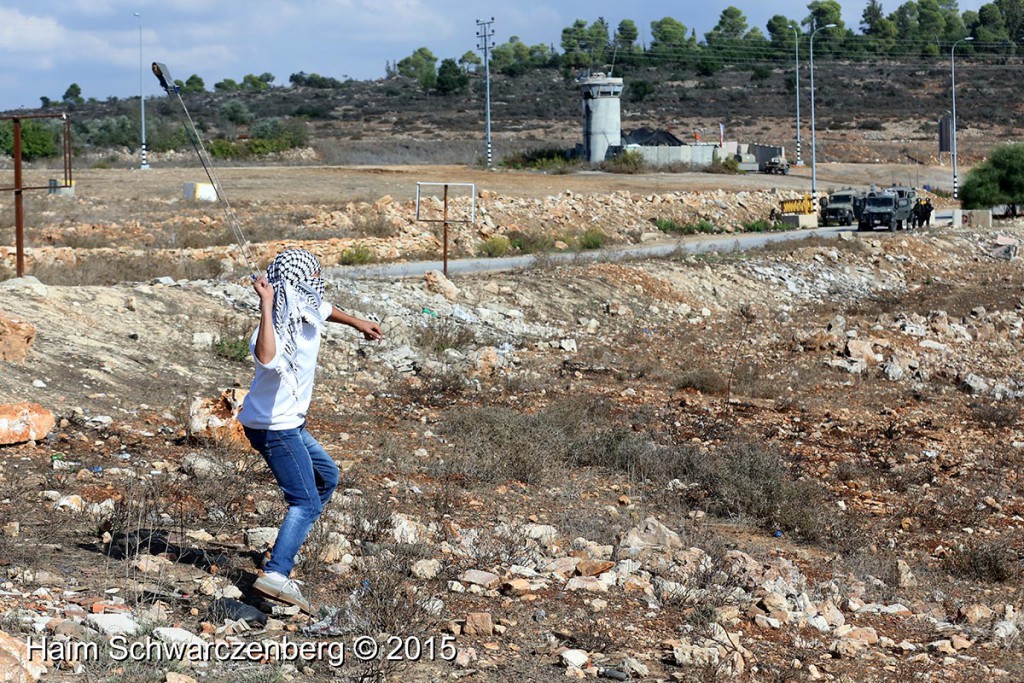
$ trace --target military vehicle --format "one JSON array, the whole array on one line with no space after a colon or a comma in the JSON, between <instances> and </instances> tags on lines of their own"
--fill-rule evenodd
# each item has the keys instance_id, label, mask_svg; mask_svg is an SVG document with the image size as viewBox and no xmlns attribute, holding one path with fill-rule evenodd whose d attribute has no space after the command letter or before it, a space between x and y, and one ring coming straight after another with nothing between
<instances>
[{"instance_id":1,"label":"military vehicle","mask_svg":"<svg viewBox=\"0 0 1024 683\"><path fill-rule=\"evenodd\" d=\"M884 225L889 231L906 229L909 225L913 207L913 198L917 195L913 188L895 187L883 191L868 193L858 224L858 230L872 230L876 227Z\"/></svg>"},{"instance_id":2,"label":"military vehicle","mask_svg":"<svg viewBox=\"0 0 1024 683\"><path fill-rule=\"evenodd\" d=\"M778 174L787 175L790 168L789 162L783 156L775 156L761 165L761 172L768 174Z\"/></svg>"},{"instance_id":3,"label":"military vehicle","mask_svg":"<svg viewBox=\"0 0 1024 683\"><path fill-rule=\"evenodd\" d=\"M827 226L833 224L847 226L853 225L855 221L859 223L865 200L865 193L851 189L845 189L833 193L828 197L828 201L822 213L823 224Z\"/></svg>"}]
</instances>

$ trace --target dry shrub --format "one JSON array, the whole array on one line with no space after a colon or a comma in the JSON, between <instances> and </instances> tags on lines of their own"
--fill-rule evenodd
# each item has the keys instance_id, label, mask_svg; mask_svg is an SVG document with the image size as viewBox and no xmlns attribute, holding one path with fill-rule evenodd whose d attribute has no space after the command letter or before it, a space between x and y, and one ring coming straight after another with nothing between
<instances>
[{"instance_id":1,"label":"dry shrub","mask_svg":"<svg viewBox=\"0 0 1024 683\"><path fill-rule=\"evenodd\" d=\"M726 539L716 534L705 524L685 528L684 539L687 546L699 548L708 554L704 561L692 571L683 573L673 572L661 577L673 584L672 589L664 592L662 599L666 606L685 609L687 623L698 630L716 621L718 608L735 602L737 582L733 574L729 572L724 557L730 546Z\"/></svg>"},{"instance_id":2,"label":"dry shrub","mask_svg":"<svg viewBox=\"0 0 1024 683\"><path fill-rule=\"evenodd\" d=\"M676 382L676 389L682 390L687 389L694 389L704 394L717 395L724 394L728 388L728 380L712 368L698 367L686 371Z\"/></svg>"},{"instance_id":3,"label":"dry shrub","mask_svg":"<svg viewBox=\"0 0 1024 683\"><path fill-rule=\"evenodd\" d=\"M971 538L967 543L961 545L944 558L943 566L950 574L962 578L990 583L1004 583L1017 580L1022 573L1005 541L985 541Z\"/></svg>"},{"instance_id":4,"label":"dry shrub","mask_svg":"<svg viewBox=\"0 0 1024 683\"><path fill-rule=\"evenodd\" d=\"M431 318L419 332L417 336L417 342L420 347L439 355L444 353L447 349L461 350L473 343L475 339L475 333L472 328L450 317Z\"/></svg>"},{"instance_id":5,"label":"dry shrub","mask_svg":"<svg viewBox=\"0 0 1024 683\"><path fill-rule=\"evenodd\" d=\"M659 444L642 434L635 432L628 426L615 426L590 434L578 440L573 450L571 462L575 465L598 467L625 473L631 482L641 483L664 484L676 476L678 468L675 449Z\"/></svg>"},{"instance_id":6,"label":"dry shrub","mask_svg":"<svg viewBox=\"0 0 1024 683\"><path fill-rule=\"evenodd\" d=\"M392 528L391 521L392 507L385 502L371 496L359 496L351 510L351 521L350 538L361 545L372 543L378 543L388 537Z\"/></svg>"},{"instance_id":7,"label":"dry shrub","mask_svg":"<svg viewBox=\"0 0 1024 683\"><path fill-rule=\"evenodd\" d=\"M174 257L158 252L149 252L137 255L97 254L86 252L79 255L78 263L72 266L61 264L35 264L30 273L46 284L61 286L109 286L122 282L145 282L161 277L170 277L177 280L215 279L223 273L223 264L217 259L196 260L186 257Z\"/></svg>"},{"instance_id":8,"label":"dry shrub","mask_svg":"<svg viewBox=\"0 0 1024 683\"><path fill-rule=\"evenodd\" d=\"M387 238L397 236L399 230L389 218L373 207L366 207L363 211L352 217L353 225L353 230L357 235L366 237Z\"/></svg>"},{"instance_id":9,"label":"dry shrub","mask_svg":"<svg viewBox=\"0 0 1024 683\"><path fill-rule=\"evenodd\" d=\"M884 550L871 550L864 548L859 551L846 556L843 563L844 568L854 577L864 582L867 592L867 597L872 601L888 603L897 599L897 590L899 582L899 574L896 559L892 554Z\"/></svg>"},{"instance_id":10,"label":"dry shrub","mask_svg":"<svg viewBox=\"0 0 1024 683\"><path fill-rule=\"evenodd\" d=\"M1010 428L1015 427L1019 419L1019 410L1016 406L1009 405L987 404L976 403L971 405L972 416L979 424L1000 428Z\"/></svg>"},{"instance_id":11,"label":"dry shrub","mask_svg":"<svg viewBox=\"0 0 1024 683\"><path fill-rule=\"evenodd\" d=\"M444 364L441 368L419 376L406 378L395 385L395 394L407 402L426 406L439 407L446 406L455 400L465 392L470 385L464 373L452 364Z\"/></svg>"},{"instance_id":12,"label":"dry shrub","mask_svg":"<svg viewBox=\"0 0 1024 683\"><path fill-rule=\"evenodd\" d=\"M732 374L731 385L731 394L763 399L776 398L781 398L785 386L778 378L769 376L764 368L756 364L750 363L743 363L735 368Z\"/></svg>"},{"instance_id":13,"label":"dry shrub","mask_svg":"<svg viewBox=\"0 0 1024 683\"><path fill-rule=\"evenodd\" d=\"M437 637L440 632L440 619L428 607L429 595L406 577L406 564L393 557L382 557L369 562L342 587L336 606L327 606L331 617L317 625L328 628L334 636L369 636L377 639L382 654L390 651L394 646L394 637L408 639ZM334 679L364 683L370 681L401 680L391 677L399 673L410 663L379 657L367 662L347 657L345 667L330 672Z\"/></svg>"},{"instance_id":14,"label":"dry shrub","mask_svg":"<svg viewBox=\"0 0 1024 683\"><path fill-rule=\"evenodd\" d=\"M707 452L687 444L677 449L680 478L699 485L687 490L686 497L689 503L721 516L746 516L764 530L786 532L802 540L827 542L834 529L849 520L841 520L826 510L822 488L813 481L794 478L781 455L773 445L755 441L743 435L733 435L723 444Z\"/></svg>"},{"instance_id":15,"label":"dry shrub","mask_svg":"<svg viewBox=\"0 0 1024 683\"><path fill-rule=\"evenodd\" d=\"M530 542L524 533L510 525L498 523L489 528L480 527L475 530L477 534L476 541L467 545L469 565L474 568L483 568L488 569L516 564L524 565L529 563L531 557Z\"/></svg>"},{"instance_id":16,"label":"dry shrub","mask_svg":"<svg viewBox=\"0 0 1024 683\"><path fill-rule=\"evenodd\" d=\"M474 481L519 481L529 484L543 483L553 471L571 460L576 448L592 428L597 414L603 412L600 405L585 401L567 399L533 414L523 414L504 407L489 407L462 410L453 414L443 427L443 432L452 442L454 451L451 463L453 470Z\"/></svg>"}]
</instances>

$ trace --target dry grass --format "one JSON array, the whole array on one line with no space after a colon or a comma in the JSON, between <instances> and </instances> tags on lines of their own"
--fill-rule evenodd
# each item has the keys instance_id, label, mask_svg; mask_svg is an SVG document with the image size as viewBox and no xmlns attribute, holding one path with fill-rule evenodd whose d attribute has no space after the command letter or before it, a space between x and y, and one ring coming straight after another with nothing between
<instances>
[{"instance_id":1,"label":"dry grass","mask_svg":"<svg viewBox=\"0 0 1024 683\"><path fill-rule=\"evenodd\" d=\"M178 280L217 279L223 272L223 265L218 259L197 260L186 257L173 257L155 250L137 255L82 253L78 255L77 263L73 265L58 264L35 264L29 272L45 284L61 286L109 286L124 282L146 282L163 276Z\"/></svg>"},{"instance_id":2,"label":"dry grass","mask_svg":"<svg viewBox=\"0 0 1024 683\"><path fill-rule=\"evenodd\" d=\"M420 330L417 336L417 344L422 348L436 355L441 355L449 349L461 351L474 342L476 337L475 332L471 326L461 323L453 318L447 317L443 318L431 318Z\"/></svg>"},{"instance_id":3,"label":"dry grass","mask_svg":"<svg viewBox=\"0 0 1024 683\"><path fill-rule=\"evenodd\" d=\"M954 576L984 583L1002 583L1015 582L1021 577L1021 570L1015 557L1011 552L1005 541L990 541L971 539L951 552L943 561L943 567Z\"/></svg>"},{"instance_id":4,"label":"dry grass","mask_svg":"<svg viewBox=\"0 0 1024 683\"><path fill-rule=\"evenodd\" d=\"M715 369L704 367L697 367L688 370L681 375L675 384L677 390L694 389L704 394L715 395L723 395L729 387L727 379Z\"/></svg>"}]
</instances>

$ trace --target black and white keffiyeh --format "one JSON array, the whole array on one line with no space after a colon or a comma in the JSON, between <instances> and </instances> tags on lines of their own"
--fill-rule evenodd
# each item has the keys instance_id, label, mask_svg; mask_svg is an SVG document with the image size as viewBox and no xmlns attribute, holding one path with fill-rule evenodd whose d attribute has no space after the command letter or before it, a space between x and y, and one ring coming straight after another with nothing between
<instances>
[{"instance_id":1,"label":"black and white keffiyeh","mask_svg":"<svg viewBox=\"0 0 1024 683\"><path fill-rule=\"evenodd\" d=\"M296 338L302 331L302 322L309 323L319 331L321 324L319 310L324 293L324 282L322 278L313 276L321 270L320 261L311 252L301 249L292 249L280 253L267 268L266 277L274 292L274 303L273 322L277 338L283 343L282 362L278 366L278 370L286 384L294 394L298 392L297 379L297 368L295 364Z\"/></svg>"}]
</instances>

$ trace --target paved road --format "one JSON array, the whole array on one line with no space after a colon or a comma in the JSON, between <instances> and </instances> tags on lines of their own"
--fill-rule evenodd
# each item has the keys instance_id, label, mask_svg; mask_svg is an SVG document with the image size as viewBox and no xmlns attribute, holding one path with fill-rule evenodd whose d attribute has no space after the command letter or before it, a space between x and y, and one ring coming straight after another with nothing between
<instances>
[{"instance_id":1,"label":"paved road","mask_svg":"<svg viewBox=\"0 0 1024 683\"><path fill-rule=\"evenodd\" d=\"M734 235L693 236L643 245L571 253L559 252L547 252L540 258L557 262L570 262L607 261L648 257L664 256L675 252L694 253L741 251L759 248L767 243L803 239L811 236L834 237L843 231L850 231L856 228L829 227L774 233L749 233ZM337 278L373 278L388 279L408 277L419 277L431 270L443 270L443 261L414 262L328 268L325 274ZM454 275L504 271L528 268L534 265L537 259L535 254L502 258L483 258L448 260L448 275Z\"/></svg>"}]
</instances>

